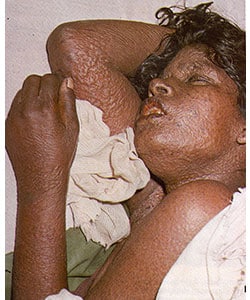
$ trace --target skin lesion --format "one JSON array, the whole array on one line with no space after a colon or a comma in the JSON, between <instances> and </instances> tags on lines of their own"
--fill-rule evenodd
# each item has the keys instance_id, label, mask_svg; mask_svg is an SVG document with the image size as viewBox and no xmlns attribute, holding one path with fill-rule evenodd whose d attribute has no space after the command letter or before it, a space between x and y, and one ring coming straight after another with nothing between
<instances>
[{"instance_id":1,"label":"skin lesion","mask_svg":"<svg viewBox=\"0 0 250 300\"><path fill-rule=\"evenodd\" d=\"M127 78L128 75L133 73L137 67L149 54L153 52L163 36L172 31L167 28L138 22L134 22L110 20L100 20L96 21L82 21L63 24L57 27L52 33L48 39L47 46L48 57L52 72L60 73L63 76L71 76L74 81L74 91L77 98L87 100L102 110L104 122L109 126L112 134L119 133L129 126L134 127L134 121L141 101L136 91ZM150 37L151 43L146 42ZM134 43L135 38L139 43Z\"/></svg>"},{"instance_id":2,"label":"skin lesion","mask_svg":"<svg viewBox=\"0 0 250 300\"><path fill-rule=\"evenodd\" d=\"M160 123L162 116L147 126L142 138L143 128L138 131L143 140L140 149L142 157L146 151L146 161L155 165L163 184L159 187L158 182L151 181L145 190L139 192L127 203L131 212L132 227L131 234L128 238L117 245L117 249L100 272L92 278L89 286L82 292L80 286L77 292L87 299L119 299L123 298L153 299L165 275L176 261L183 250L201 228L215 215L230 203L232 194L243 181L240 175L235 175L235 166L240 164L236 157L240 155L238 150L233 147L227 161L223 159L213 168L209 165L205 175L197 172L204 171L193 146L201 130L194 131L194 122L183 127L183 136L189 140L188 132L197 137L190 144L194 150L192 169L187 164L190 159L186 154L180 157L181 131L178 127L178 135L172 134L178 148L168 149L166 143L166 133L171 132L164 122ZM157 48L163 36L170 33L166 28L159 26L152 26L140 23L130 23L105 21L96 22L74 22L59 26L50 36L47 45L49 61L53 72L61 78L71 76L74 82L74 95L68 98L67 104L72 103L74 96L88 100L104 109L107 122L111 129L111 134L120 132L134 121L141 100L127 78L145 58ZM26 202L27 195L19 191L19 199L17 241L15 283L18 288L14 299L26 299L25 292L29 293L30 278L25 273L30 266L34 267L33 276L37 275L35 290L42 297L47 293L52 293L66 286L65 227L65 207L66 189L58 190L52 187L44 192L42 188L31 198L39 201ZM48 157L38 165L41 173L47 172L47 176L38 185L45 183L47 179L67 186L68 174L77 137L72 135L76 130L65 126L56 140L55 147L55 157L50 161L61 165L63 169L62 174L52 174L45 163ZM187 116L187 110L194 112L190 98L185 107L181 101L193 90L203 89L203 95L205 87L191 86L204 81L203 75L196 71L192 75L188 93L183 89L185 97L173 98L174 105L180 104L181 117ZM156 156L149 144L155 137L161 140L163 147ZM171 100L165 96L156 95L159 101L166 101L162 107L167 107ZM217 71L218 78L224 78L228 88L232 84ZM229 113L221 108L220 119ZM19 158L26 160L24 153L28 153L24 147L20 152L24 155ZM25 269L22 259L23 253L30 253L26 256ZM152 113L159 112L159 107L152 106ZM207 119L207 111L201 102L202 110ZM170 109L165 121L171 123L173 118L169 118ZM240 124L234 121L234 133ZM167 73L174 73L174 64ZM215 122L211 120L206 124L212 126ZM179 110L173 105L172 113ZM76 116L73 107L69 110ZM165 173L171 168L172 174ZM57 122L48 125L58 126ZM186 60L190 60L190 56L186 55ZM220 131L215 128L213 133ZM42 275L39 269L41 263ZM197 98L194 106L197 107ZM202 147L197 147L200 152Z\"/></svg>"}]
</instances>

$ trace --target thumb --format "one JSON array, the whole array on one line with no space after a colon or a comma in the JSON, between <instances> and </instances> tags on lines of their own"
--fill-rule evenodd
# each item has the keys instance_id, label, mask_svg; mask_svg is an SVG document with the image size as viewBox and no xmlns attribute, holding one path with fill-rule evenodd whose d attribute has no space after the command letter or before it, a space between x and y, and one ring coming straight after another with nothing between
<instances>
[{"instance_id":1,"label":"thumb","mask_svg":"<svg viewBox=\"0 0 250 300\"><path fill-rule=\"evenodd\" d=\"M71 77L69 77L65 79L66 83L66 85L69 89L73 90L74 89L74 85L73 80Z\"/></svg>"},{"instance_id":2,"label":"thumb","mask_svg":"<svg viewBox=\"0 0 250 300\"><path fill-rule=\"evenodd\" d=\"M59 90L59 105L61 116L65 124L69 122L71 122L77 119L76 104L75 95L73 89L74 86L72 78L65 78L62 82L60 87Z\"/></svg>"}]
</instances>

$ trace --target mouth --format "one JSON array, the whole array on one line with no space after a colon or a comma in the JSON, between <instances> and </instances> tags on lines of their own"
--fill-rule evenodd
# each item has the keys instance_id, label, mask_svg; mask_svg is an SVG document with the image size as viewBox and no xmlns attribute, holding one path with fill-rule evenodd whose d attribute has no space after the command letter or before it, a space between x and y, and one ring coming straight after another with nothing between
<instances>
[{"instance_id":1,"label":"mouth","mask_svg":"<svg viewBox=\"0 0 250 300\"><path fill-rule=\"evenodd\" d=\"M160 101L155 98L147 98L142 105L140 113L140 116L143 117L147 118L150 117L161 117L164 115L166 115L166 112L163 106Z\"/></svg>"}]
</instances>

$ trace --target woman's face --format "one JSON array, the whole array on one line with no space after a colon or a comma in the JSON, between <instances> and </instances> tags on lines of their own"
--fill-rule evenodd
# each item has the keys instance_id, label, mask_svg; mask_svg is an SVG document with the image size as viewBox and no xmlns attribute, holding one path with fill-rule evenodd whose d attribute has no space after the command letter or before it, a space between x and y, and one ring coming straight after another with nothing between
<instances>
[{"instance_id":1,"label":"woman's face","mask_svg":"<svg viewBox=\"0 0 250 300\"><path fill-rule=\"evenodd\" d=\"M227 152L235 138L235 134L238 122L241 118L237 102L238 91L235 83L224 71L207 58L208 51L205 45L188 46L181 50L166 68L161 76L151 81L149 88L149 98L143 102L137 121L135 131L135 143L139 154L153 173L163 179L167 173L176 172L187 169L202 170L209 162L214 161Z\"/></svg>"}]
</instances>

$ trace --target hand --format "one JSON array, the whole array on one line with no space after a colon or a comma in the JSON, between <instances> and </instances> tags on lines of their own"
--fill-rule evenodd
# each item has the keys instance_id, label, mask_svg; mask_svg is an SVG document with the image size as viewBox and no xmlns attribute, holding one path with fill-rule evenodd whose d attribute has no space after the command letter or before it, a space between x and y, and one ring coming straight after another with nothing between
<instances>
[{"instance_id":1,"label":"hand","mask_svg":"<svg viewBox=\"0 0 250 300\"><path fill-rule=\"evenodd\" d=\"M53 185L57 185L60 180L68 176L69 171L73 158L75 152L79 128L75 105L75 97L72 89L67 86L67 83L72 83L70 79L64 79L61 83L57 76L49 74L42 77L35 75L30 76L25 80L22 88L17 94L14 99L6 121L6 146L16 177L18 188L28 190L49 188Z\"/></svg>"}]
</instances>

